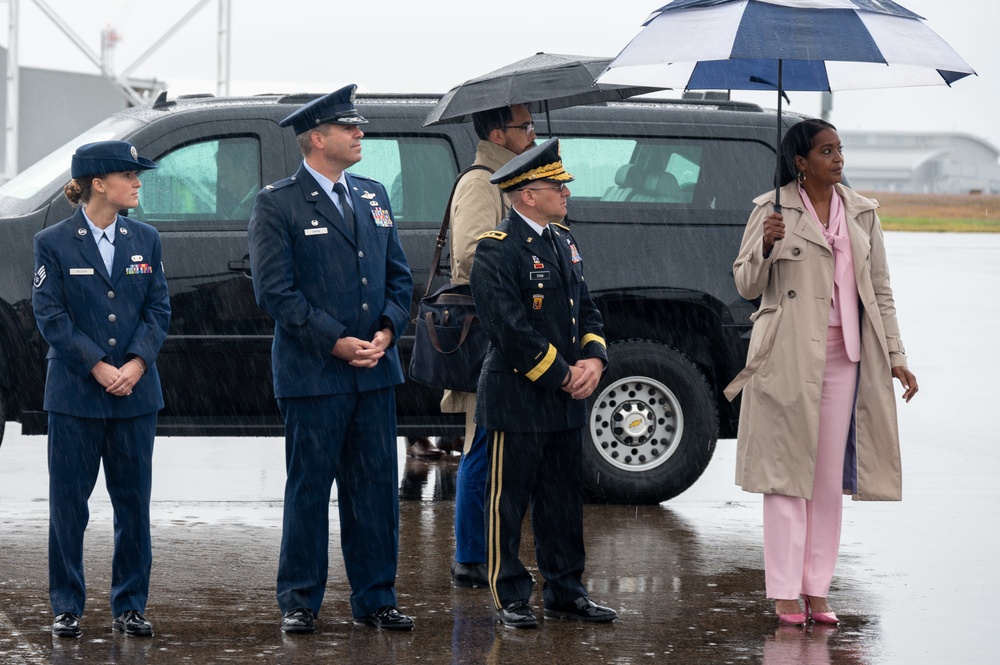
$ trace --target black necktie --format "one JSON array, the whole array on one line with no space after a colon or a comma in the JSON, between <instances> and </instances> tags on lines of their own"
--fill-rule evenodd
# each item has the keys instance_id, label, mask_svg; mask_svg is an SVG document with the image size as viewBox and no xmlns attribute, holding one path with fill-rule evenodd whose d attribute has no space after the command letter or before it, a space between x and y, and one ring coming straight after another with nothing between
<instances>
[{"instance_id":1,"label":"black necktie","mask_svg":"<svg viewBox=\"0 0 1000 665\"><path fill-rule=\"evenodd\" d=\"M542 236L549 244L556 258L560 259L559 251L558 250L557 241L554 234L549 227L543 229Z\"/></svg>"},{"instance_id":2,"label":"black necktie","mask_svg":"<svg viewBox=\"0 0 1000 665\"><path fill-rule=\"evenodd\" d=\"M349 230L353 233L355 238L357 238L357 233L355 217L348 201L346 188L342 183L338 182L334 186L334 191L338 196L344 220Z\"/></svg>"}]
</instances>

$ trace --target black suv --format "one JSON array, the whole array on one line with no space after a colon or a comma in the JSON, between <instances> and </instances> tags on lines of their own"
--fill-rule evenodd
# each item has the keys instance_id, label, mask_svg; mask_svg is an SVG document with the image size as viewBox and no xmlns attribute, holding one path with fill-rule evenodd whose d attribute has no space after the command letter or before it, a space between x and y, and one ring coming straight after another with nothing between
<instances>
[{"instance_id":1,"label":"black suv","mask_svg":"<svg viewBox=\"0 0 1000 665\"><path fill-rule=\"evenodd\" d=\"M586 459L587 489L592 498L618 502L656 502L671 498L689 487L708 465L718 436L733 437L739 408L723 399L722 389L744 364L754 304L739 298L730 272L753 197L772 186L775 114L750 104L635 101L566 109L551 113L552 134L561 138L563 160L576 178L569 203L569 221L587 259L589 286L604 315L610 366L592 400ZM244 98L160 98L152 107L128 109L104 121L0 187L0 420L20 421L25 434L43 434L47 423L42 408L45 346L31 314L32 235L72 214L62 192L74 147L90 141L125 138L160 167L144 174L139 206L128 214L160 230L173 312L169 334L158 360L166 405L159 418L159 435L279 435L283 427L272 394L270 355L273 322L255 303L250 276L246 228L256 193L264 185L293 173L301 159L292 132L278 127L278 121L313 96L272 96ZM424 290L436 234L455 175L472 161L476 139L470 124L420 128L437 99L434 95L361 96L357 107L366 118L363 161L352 170L385 183L414 279L415 301ZM439 413L439 392L409 381L397 391L400 435L455 436L463 431L460 417ZM405 367L412 347L412 328L399 341ZM548 133L544 118L534 118L541 134Z\"/></svg>"}]
</instances>

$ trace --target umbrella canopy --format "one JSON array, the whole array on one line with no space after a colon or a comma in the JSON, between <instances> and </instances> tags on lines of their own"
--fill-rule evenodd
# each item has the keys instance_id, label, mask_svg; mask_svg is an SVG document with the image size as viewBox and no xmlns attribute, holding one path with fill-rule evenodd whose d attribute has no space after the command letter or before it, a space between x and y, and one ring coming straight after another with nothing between
<instances>
[{"instance_id":1,"label":"umbrella canopy","mask_svg":"<svg viewBox=\"0 0 1000 665\"><path fill-rule=\"evenodd\" d=\"M959 55L923 22L922 17L889 0L675 0L655 11L644 24L644 28L597 79L597 83L686 89L755 90L778 90L778 144L781 136L781 99L785 90L820 91L949 84L975 72Z\"/></svg>"},{"instance_id":2,"label":"umbrella canopy","mask_svg":"<svg viewBox=\"0 0 1000 665\"><path fill-rule=\"evenodd\" d=\"M472 113L517 104L525 104L534 113L578 105L617 100L662 89L662 86L594 85L594 79L611 63L611 58L539 53L530 57L508 65L484 75L467 81L446 93L425 120L424 126L462 122L471 119Z\"/></svg>"}]
</instances>

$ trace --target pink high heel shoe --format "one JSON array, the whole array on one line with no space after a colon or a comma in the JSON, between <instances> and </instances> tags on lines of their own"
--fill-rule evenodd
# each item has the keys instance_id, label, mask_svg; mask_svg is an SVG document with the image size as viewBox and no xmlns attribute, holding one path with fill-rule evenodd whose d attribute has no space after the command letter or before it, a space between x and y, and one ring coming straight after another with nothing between
<instances>
[{"instance_id":1,"label":"pink high heel shoe","mask_svg":"<svg viewBox=\"0 0 1000 665\"><path fill-rule=\"evenodd\" d=\"M839 620L834 612L811 612L811 605L809 596L802 595L805 606L805 615L814 622L818 624L833 625L839 625Z\"/></svg>"},{"instance_id":2,"label":"pink high heel shoe","mask_svg":"<svg viewBox=\"0 0 1000 665\"><path fill-rule=\"evenodd\" d=\"M784 625L799 626L805 625L807 621L807 614L800 612L798 613L792 613L778 614L779 623Z\"/></svg>"}]
</instances>

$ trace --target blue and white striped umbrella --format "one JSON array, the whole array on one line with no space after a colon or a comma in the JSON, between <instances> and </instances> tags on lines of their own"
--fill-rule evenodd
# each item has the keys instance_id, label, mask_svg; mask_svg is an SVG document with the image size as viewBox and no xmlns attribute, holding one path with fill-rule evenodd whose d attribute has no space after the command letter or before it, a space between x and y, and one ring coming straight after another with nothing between
<instances>
[{"instance_id":1,"label":"blue and white striped umbrella","mask_svg":"<svg viewBox=\"0 0 1000 665\"><path fill-rule=\"evenodd\" d=\"M785 91L823 91L950 84L976 72L942 39L925 24L922 17L889 0L675 0L652 13L639 33L622 51L594 83L696 90L777 90L777 150L780 161L781 101Z\"/></svg>"},{"instance_id":2,"label":"blue and white striped umbrella","mask_svg":"<svg viewBox=\"0 0 1000 665\"><path fill-rule=\"evenodd\" d=\"M782 63L782 90L821 91L948 84L976 72L942 39L924 23L922 17L889 0L676 0L655 11L644 24L644 28L597 79L597 83L668 87L676 89L773 90L778 87L778 61Z\"/></svg>"}]
</instances>

